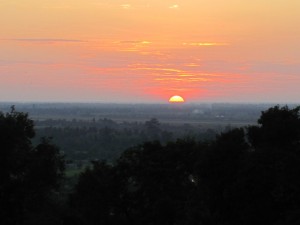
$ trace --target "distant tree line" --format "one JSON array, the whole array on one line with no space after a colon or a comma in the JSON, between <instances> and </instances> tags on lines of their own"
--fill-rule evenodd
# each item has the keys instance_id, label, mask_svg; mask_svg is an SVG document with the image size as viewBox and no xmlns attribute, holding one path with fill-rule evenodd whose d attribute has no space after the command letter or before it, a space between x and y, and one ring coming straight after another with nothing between
<instances>
[{"instance_id":1,"label":"distant tree line","mask_svg":"<svg viewBox=\"0 0 300 225\"><path fill-rule=\"evenodd\" d=\"M182 138L188 136L195 138L197 140L209 140L214 139L216 134L218 131L210 129L206 127L193 126L188 124L176 125L160 123L158 119L154 118L148 120L144 122L126 122L118 123L110 119L102 119L80 120L76 119L70 120L56 119L58 120L49 119L42 121L34 121L37 127L36 132L36 136L34 141L38 142L41 137L52 137L55 144L59 146L66 156L67 159L75 161L82 160L102 160L113 161L117 159L125 149L147 142L157 140L164 144L174 141L178 138Z\"/></svg>"},{"instance_id":2,"label":"distant tree line","mask_svg":"<svg viewBox=\"0 0 300 225\"><path fill-rule=\"evenodd\" d=\"M71 191L65 192L64 185L57 189L63 173L63 159L54 145L45 140L35 147L30 141L34 134L33 125L26 114L13 112L0 116L1 138L1 157L5 155L1 162L1 177L0 194L1 209L0 213L1 224L73 224L94 225L98 224L111 225L120 224L129 225L195 225L251 225L255 224L274 225L300 225L300 107L292 108L275 106L263 112L258 120L258 125L232 129L218 134L214 140L198 141L192 138L179 139L164 144L159 141L146 142L130 148L123 152L116 162L93 161L91 166L81 173L75 186ZM41 207L37 207L37 200L43 203Z\"/></svg>"}]
</instances>

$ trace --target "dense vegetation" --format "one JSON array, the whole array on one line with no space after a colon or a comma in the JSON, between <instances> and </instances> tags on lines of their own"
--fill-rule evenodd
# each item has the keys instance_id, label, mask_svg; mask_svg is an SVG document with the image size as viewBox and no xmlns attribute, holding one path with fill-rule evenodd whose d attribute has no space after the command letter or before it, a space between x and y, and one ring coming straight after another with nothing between
<instances>
[{"instance_id":1,"label":"dense vegetation","mask_svg":"<svg viewBox=\"0 0 300 225\"><path fill-rule=\"evenodd\" d=\"M187 124L178 124L176 125L161 123L155 118L153 118L144 122L126 122L118 123L113 120L104 118L104 119L79 120L77 119L70 120L56 119L57 120L50 119L39 121L35 121L37 128L36 132L37 134L34 141L38 141L42 137L52 137L55 144L59 146L66 156L67 159L73 162L81 164L81 161L100 160L115 161L125 149L147 142L157 140L164 144L186 136L192 137L198 140L209 140L214 139L217 131L199 126L194 126Z\"/></svg>"},{"instance_id":2,"label":"dense vegetation","mask_svg":"<svg viewBox=\"0 0 300 225\"><path fill-rule=\"evenodd\" d=\"M37 145L33 145L31 140L35 134L33 121L29 119L27 114L16 112L13 106L11 112L6 114L0 113L0 209L0 224L41 224L40 222L52 224L57 222L56 203L52 200L58 193L63 176L64 168L64 160L57 147L44 138Z\"/></svg>"},{"instance_id":3,"label":"dense vegetation","mask_svg":"<svg viewBox=\"0 0 300 225\"><path fill-rule=\"evenodd\" d=\"M57 153L57 149L47 141L37 147L26 148L31 145L30 140L33 136L32 132L27 133L23 125L27 123L32 131L32 124L25 114L13 112L9 114L1 115L1 145L6 147L0 153L9 155L11 164L7 164L5 159L1 161L1 171L6 171L6 175L9 179L1 180L0 192L1 208L8 204L15 214L1 213L1 220L8 224L34 224L32 218L36 218L36 224L82 224L87 225L102 224L173 225L177 224L184 225L194 224L213 225L251 225L255 224L274 225L295 225L300 224L300 107L292 108L275 106L263 112L258 120L258 124L241 128L235 128L219 134L214 140L200 141L190 138L180 139L162 144L161 140L148 142L132 147L123 152L115 163L100 161L93 161L91 166L82 172L73 189L66 190L66 184L57 191L57 195L65 193L66 202L57 197L52 197L50 201L45 198L44 205L38 214L27 202L35 201L35 197L27 194L27 188L21 183L31 181L31 185L39 191L39 187L46 187L51 191L60 178L61 170L61 159ZM18 165L29 152L42 152L44 144L49 147L57 160L49 160L46 167L43 162L38 173L45 173L44 168L57 168L51 172L53 180L44 185L43 176L36 176L31 180L25 176L30 170ZM13 181L18 180L14 172L15 167L19 167L22 175L17 186ZM36 165L41 159L35 156L26 165ZM10 121L22 125L23 129L17 129L18 126L5 125ZM23 211L27 216L18 217L21 204ZM8 143L21 143L17 149L14 144L7 144L7 140L13 140ZM25 135L25 142L19 142L19 136ZM50 157L41 153L37 155L44 159ZM51 210L56 203L58 213ZM26 199L18 192L23 189L22 194L26 193ZM42 197L48 195L44 192L40 192ZM10 185L15 188L4 188ZM14 219L16 215L18 220Z\"/></svg>"}]
</instances>

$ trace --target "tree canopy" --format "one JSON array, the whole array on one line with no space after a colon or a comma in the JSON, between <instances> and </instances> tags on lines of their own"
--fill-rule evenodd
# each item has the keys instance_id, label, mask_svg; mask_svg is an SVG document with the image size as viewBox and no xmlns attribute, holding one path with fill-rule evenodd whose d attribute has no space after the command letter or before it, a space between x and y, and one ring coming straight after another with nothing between
<instances>
[{"instance_id":1,"label":"tree canopy","mask_svg":"<svg viewBox=\"0 0 300 225\"><path fill-rule=\"evenodd\" d=\"M230 129L217 135L213 141L197 141L191 137L166 143L158 141L147 142L125 150L116 162L94 161L80 175L74 189L69 194L67 204L63 211L57 212L57 199L52 197L60 193L59 187L64 170L64 160L57 147L51 143L49 139L43 138L36 146L31 142L35 134L33 121L29 119L26 113L17 112L12 108L11 113L0 113L0 208L0 223L9 225L30 224L69 224L94 225L98 224L111 225L120 224L127 225L192 225L196 224L207 225L251 225L255 224L274 225L295 225L300 223L300 107L293 108L275 106L261 113L257 125ZM160 129L158 121L152 119L147 125L154 135Z\"/></svg>"},{"instance_id":2,"label":"tree canopy","mask_svg":"<svg viewBox=\"0 0 300 225\"><path fill-rule=\"evenodd\" d=\"M0 204L0 224L35 224L36 218L45 213L44 209L51 193L59 187L60 180L63 176L64 168L64 160L57 147L51 144L48 139L44 139L38 144L34 146L31 141L35 134L34 125L33 121L29 119L27 113L17 112L16 112L13 106L11 112L6 114L0 113Z\"/></svg>"},{"instance_id":3,"label":"tree canopy","mask_svg":"<svg viewBox=\"0 0 300 225\"><path fill-rule=\"evenodd\" d=\"M75 189L70 206L83 224L97 224L101 221L105 224L155 224L168 225L175 224L202 224L206 225L215 224L230 225L270 224L274 225L287 224L291 225L300 223L299 213L300 201L300 143L299 135L300 127L299 108L292 109L276 106L263 112L258 121L259 125L232 129L218 135L214 141L200 142L191 139L179 140L163 145L159 142L150 142L131 148L124 152L116 164L111 165L104 162L98 162L81 174L78 184Z\"/></svg>"}]
</instances>

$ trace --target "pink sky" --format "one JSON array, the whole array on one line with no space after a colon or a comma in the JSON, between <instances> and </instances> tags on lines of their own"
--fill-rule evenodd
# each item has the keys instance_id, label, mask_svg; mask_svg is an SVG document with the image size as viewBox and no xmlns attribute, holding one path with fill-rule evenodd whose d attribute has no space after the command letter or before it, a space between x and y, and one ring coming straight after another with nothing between
<instances>
[{"instance_id":1,"label":"pink sky","mask_svg":"<svg viewBox=\"0 0 300 225\"><path fill-rule=\"evenodd\" d=\"M196 0L126 0L10 0L0 2L0 101L111 102L167 102L171 95L181 95L189 102L273 102L277 103L300 102L300 38L299 15L300 0L254 0L250 1L230 0L212 0L208 1Z\"/></svg>"}]
</instances>

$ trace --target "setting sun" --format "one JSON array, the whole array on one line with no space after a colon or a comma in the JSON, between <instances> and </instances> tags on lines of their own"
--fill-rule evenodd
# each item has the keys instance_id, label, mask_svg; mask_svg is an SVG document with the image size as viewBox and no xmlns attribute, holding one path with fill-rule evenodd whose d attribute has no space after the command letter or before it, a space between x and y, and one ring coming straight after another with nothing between
<instances>
[{"instance_id":1,"label":"setting sun","mask_svg":"<svg viewBox=\"0 0 300 225\"><path fill-rule=\"evenodd\" d=\"M174 96L172 96L169 100L170 103L182 103L186 101L180 96L176 95Z\"/></svg>"}]
</instances>

